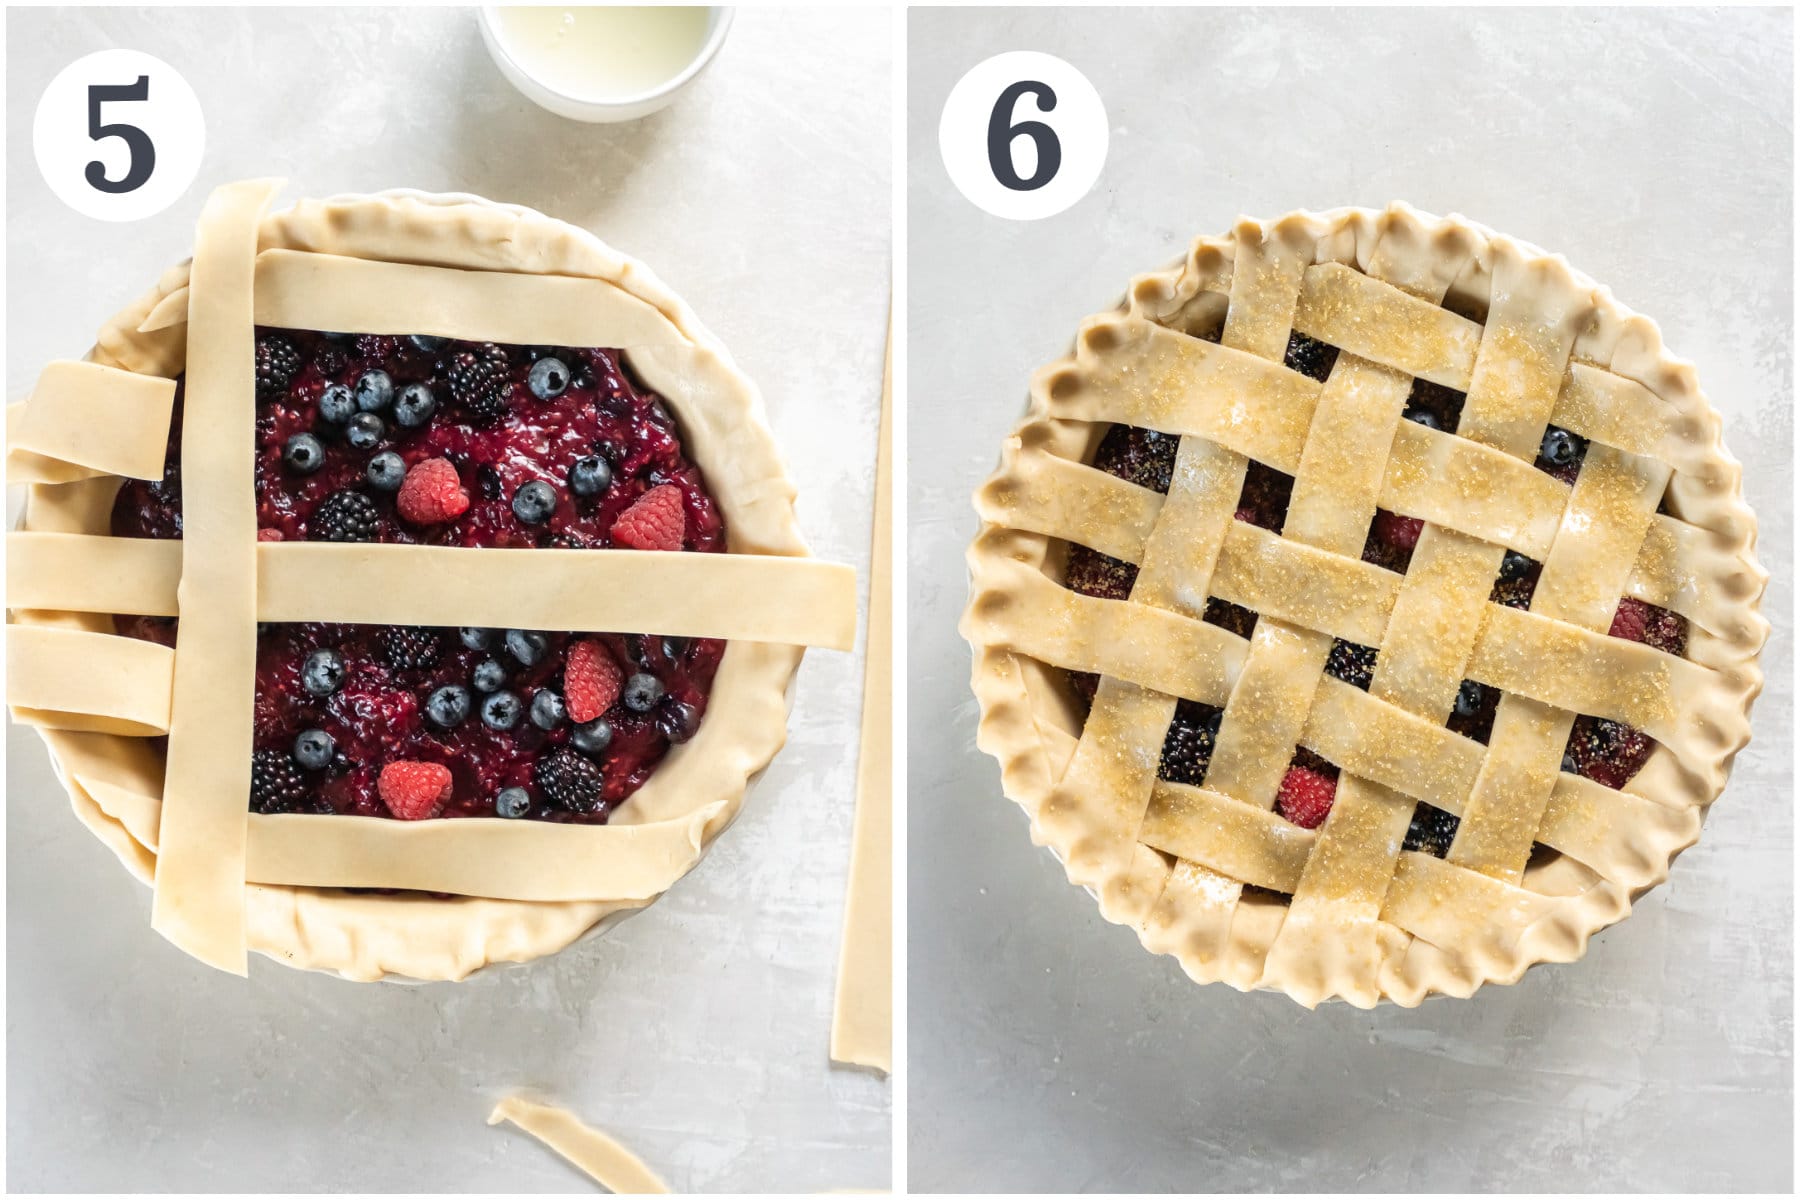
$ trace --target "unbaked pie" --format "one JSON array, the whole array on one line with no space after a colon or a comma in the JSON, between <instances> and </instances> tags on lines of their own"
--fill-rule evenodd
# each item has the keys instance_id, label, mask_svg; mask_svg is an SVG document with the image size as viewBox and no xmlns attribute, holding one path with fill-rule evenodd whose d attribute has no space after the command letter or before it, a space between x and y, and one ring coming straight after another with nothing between
<instances>
[{"instance_id":1,"label":"unbaked pie","mask_svg":"<svg viewBox=\"0 0 1800 1200\"><path fill-rule=\"evenodd\" d=\"M1123 306L1083 323L1073 354L1034 376L1029 411L975 500L984 525L969 551L973 593L961 628L973 647L981 746L1001 762L1004 789L1101 910L1200 981L1280 990L1309 1007L1334 996L1365 1007L1514 981L1536 962L1573 960L1693 843L1748 734L1767 625L1757 610L1767 576L1754 559L1755 520L1692 367L1667 355L1658 329L1562 260L1465 222L1396 207L1298 214L1197 241L1181 263L1134 280Z\"/></svg>"},{"instance_id":2,"label":"unbaked pie","mask_svg":"<svg viewBox=\"0 0 1800 1200\"><path fill-rule=\"evenodd\" d=\"M266 215L273 185L253 182L217 191L201 219L194 257L104 329L86 362L51 364L28 401L9 413L9 482L31 484L25 521L9 538L9 705L43 734L80 817L155 889L154 925L198 958L241 973L246 949L352 977L459 978L487 963L536 957L657 896L696 862L784 739L787 691L805 644L848 648L855 621L850 570L810 559L794 518L793 495L752 386L690 312L643 267L578 230L531 211L467 197L400 192L307 203Z\"/></svg>"}]
</instances>

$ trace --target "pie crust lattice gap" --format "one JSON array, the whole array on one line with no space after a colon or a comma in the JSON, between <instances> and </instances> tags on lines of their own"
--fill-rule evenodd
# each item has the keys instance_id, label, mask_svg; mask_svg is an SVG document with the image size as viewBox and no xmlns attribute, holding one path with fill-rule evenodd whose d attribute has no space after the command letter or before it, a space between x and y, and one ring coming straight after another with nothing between
<instances>
[{"instance_id":1,"label":"pie crust lattice gap","mask_svg":"<svg viewBox=\"0 0 1800 1200\"><path fill-rule=\"evenodd\" d=\"M1666 355L1658 330L1562 261L1455 218L1441 220L1399 206L1241 222L1227 239L1202 238L1174 268L1135 279L1121 309L1084 322L1073 354L1034 376L1030 410L975 500L984 524L969 553L973 591L962 629L974 648L981 745L1002 762L1004 788L1109 919L1135 927L1147 948L1174 955L1197 981L1282 989L1308 1007L1333 996L1365 1006L1513 981L1536 961L1571 961L1692 843L1748 732L1767 624L1755 610L1767 576L1754 560L1755 521L1691 367ZM1615 721L1655 740L1646 762L1621 790L1561 769L1577 716ZM1108 430L1121 425L1179 437L1165 494L1087 465ZM1181 700L1222 710L1200 785L1158 778L1165 738ZM1276 797L1298 752L1339 768L1330 814L1313 830L1279 815ZM1608 634L1623 597L1679 615L1688 624L1684 656ZM1061 578L1071 545L1113 558L1135 575L1126 598L1081 595ZM1413 522L1418 538L1402 573L1363 559L1380 513ZM1284 518L1268 529L1239 515L1248 475L1291 477ZM1499 693L1486 744L1446 727L1466 680ZM1444 857L1402 847L1421 802L1459 820ZM1587 439L1578 474L1568 483L1533 466L1548 429ZM1402 418L1418 382L1465 395L1452 427ZM1510 552L1542 565L1527 609L1490 599ZM1365 690L1326 670L1335 644L1374 648ZM1283 364L1295 336L1336 352L1317 379ZM1220 600L1258 614L1248 638L1205 618ZM1085 718L1065 672L1099 677Z\"/></svg>"},{"instance_id":2,"label":"pie crust lattice gap","mask_svg":"<svg viewBox=\"0 0 1800 1200\"><path fill-rule=\"evenodd\" d=\"M9 408L8 482L30 484L25 524L8 538L8 701L16 718L38 727L82 819L156 890L154 925L200 959L242 974L246 949L353 977L459 978L487 963L535 957L652 900L695 864L784 739L788 689L804 645L849 648L854 632L854 572L809 557L756 390L689 310L642 266L560 221L472 197L403 192L311 202L266 215L276 185L265 181L221 187L202 213L193 259L103 330L88 361L48 366L28 402ZM498 549L362 543L257 542L246 409L255 395L252 335L257 325L533 344L614 345L671 407L726 519L727 553ZM605 825L565 825L480 818L412 822L248 813L249 723L258 620L616 631L727 639L707 719ZM159 479L177 375L186 370L182 477L187 520L180 542L108 537L108 517L122 477ZM114 634L113 615L180 616L175 649ZM361 895L340 888L400 889L449 895ZM168 734L167 763L149 739Z\"/></svg>"}]
</instances>

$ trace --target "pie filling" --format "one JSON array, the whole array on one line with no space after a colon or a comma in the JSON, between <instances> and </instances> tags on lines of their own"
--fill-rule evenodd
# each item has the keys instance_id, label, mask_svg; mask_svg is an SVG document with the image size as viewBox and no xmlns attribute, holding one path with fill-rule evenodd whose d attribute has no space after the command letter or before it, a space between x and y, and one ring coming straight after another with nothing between
<instances>
[{"instance_id":1,"label":"pie filling","mask_svg":"<svg viewBox=\"0 0 1800 1200\"><path fill-rule=\"evenodd\" d=\"M1655 749L1655 742L1640 730L1597 716L1576 717L1561 769L1618 790L1637 774ZM1093 467L1161 494L1169 491L1179 437L1125 425L1113 425L1103 436L1090 463ZM1184 699L1178 703L1161 754L1159 776L1169 781L1202 786L1222 717L1222 709ZM1303 746L1298 748L1279 789L1275 810L1281 817L1306 828L1317 828L1331 811L1340 769ZM1686 655L1687 621L1680 615L1626 596L1615 612L1609 635L1647 644L1678 657ZM1063 583L1077 593L1108 599L1126 599L1135 584L1138 567L1070 542ZM1286 516L1293 478L1254 460L1250 461L1235 518L1279 533ZM1423 528L1421 520L1378 509L1362 553L1363 560L1404 575ZM1496 689L1465 679L1446 723L1451 730L1486 745L1500 700ZM1455 431L1465 394L1417 379L1403 416L1435 429ZM1459 817L1422 802L1418 803L1403 847L1445 857L1458 827ZM1542 564L1508 550L1490 596L1491 602L1528 610ZM1553 426L1544 435L1535 467L1573 485L1587 448L1583 438ZM1329 654L1326 673L1365 690L1370 686L1378 650L1338 639ZM1330 375L1338 350L1294 332L1285 355L1286 366L1323 382ZM1211 596L1202 619L1248 639L1258 614ZM1094 675L1067 672L1075 692L1090 706L1098 683Z\"/></svg>"},{"instance_id":2,"label":"pie filling","mask_svg":"<svg viewBox=\"0 0 1800 1200\"><path fill-rule=\"evenodd\" d=\"M475 547L723 551L724 523L661 398L632 379L618 350L492 345L429 337L361 336L258 328L256 346L256 496L259 540L366 542ZM403 819L484 815L600 824L651 776L672 745L689 740L699 728L724 642L639 634L303 623L259 625L250 808L261 813L333 813ZM162 480L125 482L111 516L115 536L180 538L182 526L180 452L181 379ZM119 617L120 632L173 645L173 618Z\"/></svg>"}]
</instances>

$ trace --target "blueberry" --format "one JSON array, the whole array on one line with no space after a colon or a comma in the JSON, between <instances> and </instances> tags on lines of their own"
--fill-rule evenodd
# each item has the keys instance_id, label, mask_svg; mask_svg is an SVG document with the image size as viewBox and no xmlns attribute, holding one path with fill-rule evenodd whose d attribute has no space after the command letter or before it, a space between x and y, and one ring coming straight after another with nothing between
<instances>
[{"instance_id":1,"label":"blueberry","mask_svg":"<svg viewBox=\"0 0 1800 1200\"><path fill-rule=\"evenodd\" d=\"M1584 447L1582 441L1575 435L1563 429L1550 427L1543 436L1540 451L1540 457L1553 466L1567 466L1575 462Z\"/></svg>"},{"instance_id":2,"label":"blueberry","mask_svg":"<svg viewBox=\"0 0 1800 1200\"><path fill-rule=\"evenodd\" d=\"M342 656L335 649L321 648L309 654L303 665L302 682L304 689L314 697L327 697L336 692L343 682L346 669Z\"/></svg>"},{"instance_id":3,"label":"blueberry","mask_svg":"<svg viewBox=\"0 0 1800 1200\"><path fill-rule=\"evenodd\" d=\"M1504 555L1500 571L1500 578L1504 580L1514 580L1523 578L1528 574L1532 565L1532 560L1525 556L1514 551L1509 551Z\"/></svg>"},{"instance_id":4,"label":"blueberry","mask_svg":"<svg viewBox=\"0 0 1800 1200\"><path fill-rule=\"evenodd\" d=\"M373 450L385 433L385 424L381 417L372 412L359 412L347 425L346 439L352 448L364 451Z\"/></svg>"},{"instance_id":5,"label":"blueberry","mask_svg":"<svg viewBox=\"0 0 1800 1200\"><path fill-rule=\"evenodd\" d=\"M411 383L400 389L394 404L394 418L399 425L410 428L421 426L429 420L435 410L436 402L431 388L423 383Z\"/></svg>"},{"instance_id":6,"label":"blueberry","mask_svg":"<svg viewBox=\"0 0 1800 1200\"><path fill-rule=\"evenodd\" d=\"M411 335L410 339L417 348L424 351L435 352L443 348L449 340L449 338L426 335Z\"/></svg>"},{"instance_id":7,"label":"blueberry","mask_svg":"<svg viewBox=\"0 0 1800 1200\"><path fill-rule=\"evenodd\" d=\"M491 500L500 499L504 492L504 484L497 470L489 464L480 464L476 470L477 485L484 499Z\"/></svg>"},{"instance_id":8,"label":"blueberry","mask_svg":"<svg viewBox=\"0 0 1800 1200\"><path fill-rule=\"evenodd\" d=\"M577 460L569 469L568 482L571 492L579 496L591 496L606 492L612 481L612 470L607 461L598 455L589 455Z\"/></svg>"},{"instance_id":9,"label":"blueberry","mask_svg":"<svg viewBox=\"0 0 1800 1200\"><path fill-rule=\"evenodd\" d=\"M318 401L319 416L328 423L340 425L347 423L358 411L355 395L350 388L340 383L333 383L325 388Z\"/></svg>"},{"instance_id":10,"label":"blueberry","mask_svg":"<svg viewBox=\"0 0 1800 1200\"><path fill-rule=\"evenodd\" d=\"M639 714L649 713L662 699L666 691L660 680L648 673L637 673L628 679L622 691L622 699L628 710Z\"/></svg>"},{"instance_id":11,"label":"blueberry","mask_svg":"<svg viewBox=\"0 0 1800 1200\"><path fill-rule=\"evenodd\" d=\"M466 648L476 650L486 650L491 643L493 630L479 627L459 627L459 639Z\"/></svg>"},{"instance_id":12,"label":"blueberry","mask_svg":"<svg viewBox=\"0 0 1800 1200\"><path fill-rule=\"evenodd\" d=\"M533 631L512 629L505 632L505 645L507 650L518 662L527 667L535 665L542 660L548 649L548 639L544 634Z\"/></svg>"},{"instance_id":13,"label":"blueberry","mask_svg":"<svg viewBox=\"0 0 1800 1200\"><path fill-rule=\"evenodd\" d=\"M1404 418L1426 428L1434 430L1441 430L1441 423L1435 414L1426 409L1409 409L1404 414Z\"/></svg>"},{"instance_id":14,"label":"blueberry","mask_svg":"<svg viewBox=\"0 0 1800 1200\"><path fill-rule=\"evenodd\" d=\"M501 663L494 659L486 659L476 665L472 670L471 682L476 690L483 693L497 693L507 682L507 671Z\"/></svg>"},{"instance_id":15,"label":"blueberry","mask_svg":"<svg viewBox=\"0 0 1800 1200\"><path fill-rule=\"evenodd\" d=\"M378 491L389 492L396 492L403 483L406 472L405 464L398 454L391 451L385 451L374 456L368 464L365 473L368 483Z\"/></svg>"},{"instance_id":16,"label":"blueberry","mask_svg":"<svg viewBox=\"0 0 1800 1200\"><path fill-rule=\"evenodd\" d=\"M354 390L357 406L361 411L373 413L385 410L394 399L394 386L391 376L383 370L374 369L366 372L355 381Z\"/></svg>"},{"instance_id":17,"label":"blueberry","mask_svg":"<svg viewBox=\"0 0 1800 1200\"><path fill-rule=\"evenodd\" d=\"M541 400L548 401L560 396L569 386L571 373L567 365L556 357L541 357L533 364L528 375L528 384L534 396Z\"/></svg>"},{"instance_id":18,"label":"blueberry","mask_svg":"<svg viewBox=\"0 0 1800 1200\"><path fill-rule=\"evenodd\" d=\"M1472 680L1465 680L1460 684L1454 705L1454 714L1465 719L1476 717L1482 703L1482 685Z\"/></svg>"},{"instance_id":19,"label":"blueberry","mask_svg":"<svg viewBox=\"0 0 1800 1200\"><path fill-rule=\"evenodd\" d=\"M512 502L512 511L519 520L527 524L540 524L547 520L556 509L556 496L554 490L546 483L535 480L521 486L514 495Z\"/></svg>"},{"instance_id":20,"label":"blueberry","mask_svg":"<svg viewBox=\"0 0 1800 1200\"><path fill-rule=\"evenodd\" d=\"M435 724L444 728L454 728L467 719L471 708L471 698L467 689L459 685L452 684L440 687L431 693L426 702L426 716Z\"/></svg>"},{"instance_id":21,"label":"blueberry","mask_svg":"<svg viewBox=\"0 0 1800 1200\"><path fill-rule=\"evenodd\" d=\"M700 722L700 714L695 707L681 701L671 700L657 713L656 722L657 729L672 743L680 744L689 740L697 730Z\"/></svg>"},{"instance_id":22,"label":"blueberry","mask_svg":"<svg viewBox=\"0 0 1800 1200\"><path fill-rule=\"evenodd\" d=\"M498 817L516 819L524 817L530 808L531 800L529 793L523 787L508 787L500 791L495 798L495 812Z\"/></svg>"},{"instance_id":23,"label":"blueberry","mask_svg":"<svg viewBox=\"0 0 1800 1200\"><path fill-rule=\"evenodd\" d=\"M302 767L311 770L323 769L331 763L335 748L334 739L322 729L312 728L301 732L294 741L293 756Z\"/></svg>"},{"instance_id":24,"label":"blueberry","mask_svg":"<svg viewBox=\"0 0 1800 1200\"><path fill-rule=\"evenodd\" d=\"M680 657L688 648L688 639L680 637L664 637L661 641L661 651L665 659L672 661Z\"/></svg>"},{"instance_id":25,"label":"blueberry","mask_svg":"<svg viewBox=\"0 0 1800 1200\"><path fill-rule=\"evenodd\" d=\"M598 755L604 753L611 743L613 736L613 728L604 718L597 718L587 723L576 725L571 731L569 741L577 750L589 755Z\"/></svg>"},{"instance_id":26,"label":"blueberry","mask_svg":"<svg viewBox=\"0 0 1800 1200\"><path fill-rule=\"evenodd\" d=\"M287 439L283 454L283 461L290 470L301 475L309 475L319 470L325 459L324 449L318 438L309 433L298 433Z\"/></svg>"},{"instance_id":27,"label":"blueberry","mask_svg":"<svg viewBox=\"0 0 1800 1200\"><path fill-rule=\"evenodd\" d=\"M555 730L566 718L566 706L562 696L546 688L537 691L533 697L529 712L531 723L543 731Z\"/></svg>"},{"instance_id":28,"label":"blueberry","mask_svg":"<svg viewBox=\"0 0 1800 1200\"><path fill-rule=\"evenodd\" d=\"M481 708L481 719L485 725L498 731L510 730L516 726L523 712L523 706L518 696L511 691L499 691L485 698Z\"/></svg>"},{"instance_id":29,"label":"blueberry","mask_svg":"<svg viewBox=\"0 0 1800 1200\"><path fill-rule=\"evenodd\" d=\"M1572 753L1566 751L1564 756L1560 765L1560 770L1566 773L1575 774L1579 774L1579 767Z\"/></svg>"}]
</instances>

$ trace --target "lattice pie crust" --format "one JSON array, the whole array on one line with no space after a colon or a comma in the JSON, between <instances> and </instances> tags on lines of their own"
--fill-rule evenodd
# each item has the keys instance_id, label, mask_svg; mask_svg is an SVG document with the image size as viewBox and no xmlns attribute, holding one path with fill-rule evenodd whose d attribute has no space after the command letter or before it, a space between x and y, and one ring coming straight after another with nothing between
<instances>
[{"instance_id":1,"label":"lattice pie crust","mask_svg":"<svg viewBox=\"0 0 1800 1200\"><path fill-rule=\"evenodd\" d=\"M1174 955L1194 980L1282 990L1308 1007L1335 996L1365 1007L1517 980L1532 963L1573 960L1691 845L1746 740L1767 625L1756 610L1767 576L1754 560L1755 520L1692 367L1666 355L1658 328L1556 258L1456 218L1439 219L1400 206L1242 221L1227 238L1201 238L1173 268L1136 278L1122 307L1084 322L1073 354L1034 376L1029 411L975 500L984 525L968 553L973 593L961 628L973 647L980 745L1001 762L1004 789L1109 920L1133 927L1149 950ZM1622 791L1559 769L1576 713L1603 717L1645 731L1660 745ZM1084 465L1114 422L1181 435L1167 496ZM1158 780L1159 751L1179 698L1224 708L1203 787ZM1341 768L1334 806L1316 831L1271 811L1297 745ZM1691 628L1685 658L1606 633L1625 596L1680 613ZM1128 600L1079 595L1061 584L1070 542L1140 566ZM1293 477L1292 499L1280 534L1233 518L1251 458ZM1404 576L1359 558L1377 507L1426 523ZM1414 378L1468 393L1458 428L1445 432L1400 419ZM1444 727L1464 679L1501 691L1488 746ZM1490 590L1508 548L1544 564L1529 611L1490 603ZM1417 801L1461 817L1446 858L1401 848ZM1532 466L1550 425L1591 440L1573 487ZM1367 692L1323 672L1335 637L1380 649ZM1324 384L1282 365L1294 331L1340 350ZM1249 640L1200 619L1211 595L1261 614ZM1102 676L1085 721L1063 672Z\"/></svg>"}]
</instances>

